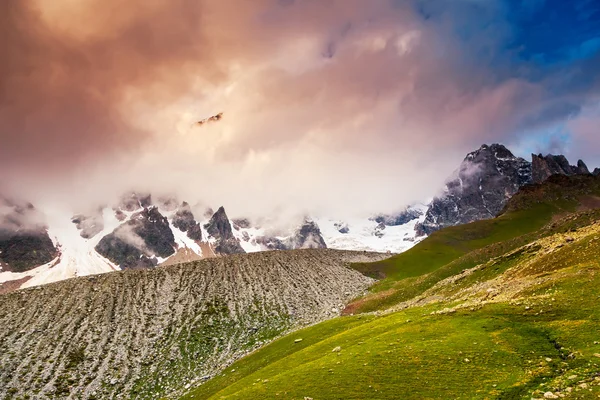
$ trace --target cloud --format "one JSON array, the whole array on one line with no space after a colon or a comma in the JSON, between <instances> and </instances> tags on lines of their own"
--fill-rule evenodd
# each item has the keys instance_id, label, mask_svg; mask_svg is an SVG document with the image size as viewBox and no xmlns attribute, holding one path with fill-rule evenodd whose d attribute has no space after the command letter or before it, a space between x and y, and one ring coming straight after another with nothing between
<instances>
[{"instance_id":1,"label":"cloud","mask_svg":"<svg viewBox=\"0 0 600 400\"><path fill-rule=\"evenodd\" d=\"M557 70L532 79L536 65L517 65L501 50L516 37L501 1L459 1L452 7L432 1L345 0L313 1L157 0L134 4L110 0L62 1L24 0L0 4L1 47L7 49L0 67L0 184L34 201L53 201L77 210L92 202L108 202L125 191L136 190L177 194L180 198L217 206L223 204L232 215L262 216L274 213L326 213L343 216L350 213L390 212L431 196L463 158L465 153L485 142L517 142L524 130L538 128L554 118L565 119L563 102L579 106L590 91L574 93L559 79ZM197 124L220 113L224 116L218 123Z\"/></svg>"}]
</instances>

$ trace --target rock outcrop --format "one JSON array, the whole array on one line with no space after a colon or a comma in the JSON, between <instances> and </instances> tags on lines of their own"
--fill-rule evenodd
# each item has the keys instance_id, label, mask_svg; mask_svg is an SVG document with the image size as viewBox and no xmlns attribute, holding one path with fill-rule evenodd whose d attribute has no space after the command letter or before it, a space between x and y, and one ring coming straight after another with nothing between
<instances>
[{"instance_id":1,"label":"rock outcrop","mask_svg":"<svg viewBox=\"0 0 600 400\"><path fill-rule=\"evenodd\" d=\"M590 172L585 163L581 160L579 160L576 166L570 165L567 159L564 155L551 155L551 154L544 156L541 154L538 155L532 154L532 179L533 183L542 183L551 176L556 174L570 176L581 174L589 174Z\"/></svg>"},{"instance_id":2,"label":"rock outcrop","mask_svg":"<svg viewBox=\"0 0 600 400\"><path fill-rule=\"evenodd\" d=\"M278 238L274 237L266 236L260 236L255 239L257 244L259 244L263 249L268 250L288 250L290 249L286 243Z\"/></svg>"},{"instance_id":3,"label":"rock outcrop","mask_svg":"<svg viewBox=\"0 0 600 400\"><path fill-rule=\"evenodd\" d=\"M102 213L102 209L98 209L94 214L90 215L79 214L74 216L71 221L75 224L78 230L80 230L80 236L86 239L92 238L102 231L104 228L104 221Z\"/></svg>"},{"instance_id":4,"label":"rock outcrop","mask_svg":"<svg viewBox=\"0 0 600 400\"><path fill-rule=\"evenodd\" d=\"M484 145L478 150L467 155L453 179L447 182L444 194L434 199L428 208L424 222L417 225L416 230L419 235L427 235L445 227L472 222L477 220L493 218L500 212L510 197L517 192L520 187L532 182L532 165L522 158L514 156L504 145L494 144L490 146Z\"/></svg>"},{"instance_id":5,"label":"rock outcrop","mask_svg":"<svg viewBox=\"0 0 600 400\"><path fill-rule=\"evenodd\" d=\"M429 206L424 222L419 224L415 228L419 236L427 235L444 227L468 223L478 220L493 218L502 210L506 203L522 186L532 183L542 183L553 175L571 176L576 175L589 175L590 171L585 163L580 159L576 166L570 165L566 157L562 155L532 155L532 162L516 157L503 145L495 144L490 146L484 145L478 150L467 155L454 178L447 183L443 195L436 197Z\"/></svg>"},{"instance_id":6,"label":"rock outcrop","mask_svg":"<svg viewBox=\"0 0 600 400\"><path fill-rule=\"evenodd\" d=\"M418 209L409 207L404 210L400 212L393 214L384 214L376 216L374 219L377 223L382 223L387 226L396 226L403 225L419 218L423 215L423 212Z\"/></svg>"},{"instance_id":7,"label":"rock outcrop","mask_svg":"<svg viewBox=\"0 0 600 400\"><path fill-rule=\"evenodd\" d=\"M211 237L215 239L214 248L215 251L220 254L241 254L246 252L244 250L241 246L239 240L234 237L231 225L223 207L220 207L213 215L208 223L203 226Z\"/></svg>"},{"instance_id":8,"label":"rock outcrop","mask_svg":"<svg viewBox=\"0 0 600 400\"><path fill-rule=\"evenodd\" d=\"M598 176L600 176L600 168L595 168L593 172L593 175Z\"/></svg>"},{"instance_id":9,"label":"rock outcrop","mask_svg":"<svg viewBox=\"0 0 600 400\"><path fill-rule=\"evenodd\" d=\"M122 268L134 268L149 267L157 265L158 261L157 257L166 258L175 253L175 241L167 219L160 213L156 207L151 207L132 215L130 220L116 228L112 233L102 238L95 248L97 252Z\"/></svg>"},{"instance_id":10,"label":"rock outcrop","mask_svg":"<svg viewBox=\"0 0 600 400\"><path fill-rule=\"evenodd\" d=\"M183 202L174 215L172 221L174 227L178 229L182 232L186 232L187 236L191 239L198 241L202 240L202 233L200 225L195 219L190 207L188 203Z\"/></svg>"},{"instance_id":11,"label":"rock outcrop","mask_svg":"<svg viewBox=\"0 0 600 400\"><path fill-rule=\"evenodd\" d=\"M289 249L307 249L328 248L323 238L318 225L314 221L307 219L295 232L293 236L288 239L286 244Z\"/></svg>"},{"instance_id":12,"label":"rock outcrop","mask_svg":"<svg viewBox=\"0 0 600 400\"><path fill-rule=\"evenodd\" d=\"M27 271L44 264L48 263L58 256L58 251L49 236L42 216L31 203L21 202L0 197L0 269L4 271L21 272Z\"/></svg>"}]
</instances>

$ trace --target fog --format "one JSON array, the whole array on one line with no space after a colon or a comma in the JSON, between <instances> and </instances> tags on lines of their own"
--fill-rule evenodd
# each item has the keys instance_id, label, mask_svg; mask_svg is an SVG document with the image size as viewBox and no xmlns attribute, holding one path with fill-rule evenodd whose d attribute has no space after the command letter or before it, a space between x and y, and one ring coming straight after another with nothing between
<instances>
[{"instance_id":1,"label":"fog","mask_svg":"<svg viewBox=\"0 0 600 400\"><path fill-rule=\"evenodd\" d=\"M500 142L517 149L517 153L528 158L530 132L539 132L557 121L571 124L573 135L563 144L568 156L576 153L593 158L590 167L599 162L598 154L588 149L598 144L598 114L593 107L597 81L585 90L566 90L557 97L550 93L558 73L530 80L527 75L511 72L514 66L482 56L511 39L510 24L501 17L499 2L457 1L452 9L436 6L436 18L425 18L418 1L356 0L305 1L163 0L124 3L116 0L8 1L0 3L0 46L3 50L0 70L0 189L37 204L52 204L73 213L111 202L129 190L171 196L216 208L223 204L231 216L259 217L316 214L341 217L392 211L433 196L467 153L485 143ZM466 42L455 29L472 21L478 34ZM583 112L562 112L561 103L569 101ZM535 147L554 149L557 144L548 142ZM222 117L199 123L222 113Z\"/></svg>"}]
</instances>

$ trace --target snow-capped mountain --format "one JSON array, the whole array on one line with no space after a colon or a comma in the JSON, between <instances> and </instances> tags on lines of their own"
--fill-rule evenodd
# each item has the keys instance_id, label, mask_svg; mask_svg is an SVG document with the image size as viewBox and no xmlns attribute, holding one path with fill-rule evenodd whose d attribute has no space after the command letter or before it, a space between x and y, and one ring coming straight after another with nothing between
<instances>
[{"instance_id":1,"label":"snow-capped mountain","mask_svg":"<svg viewBox=\"0 0 600 400\"><path fill-rule=\"evenodd\" d=\"M343 221L320 217L307 217L293 229L283 230L268 221L253 221L244 218L230 219L222 206L217 210L195 207L186 202L139 193L129 193L109 206L98 207L91 212L77 214L71 217L59 213L38 211L33 205L0 197L0 292L33 286L74 277L131 268L148 268L231 254L263 251L326 247L344 250L358 250L399 253L409 249L432 232L445 227L494 217L502 210L508 199L524 185L541 182L554 174L590 174L587 166L580 160L575 167L563 156L532 155L532 162L516 157L504 145L486 145L467 155L454 175L449 179L442 194L426 205L415 205L393 214L351 219Z\"/></svg>"},{"instance_id":2,"label":"snow-capped mountain","mask_svg":"<svg viewBox=\"0 0 600 400\"><path fill-rule=\"evenodd\" d=\"M215 212L210 209L196 215L188 203L169 198L155 198L148 194L131 193L120 199L116 205L96 208L93 212L78 214L69 219L61 215L50 214L46 219L46 225L37 233L47 236L50 256L17 268L7 261L3 263L0 270L0 290L29 287L74 277L133 268L148 268L237 253L308 248L334 248L338 249L401 252L415 244L415 224L423 219L425 206L408 209L394 215L383 215L346 221L336 221L324 218L313 219L308 217L289 232L278 230L266 223L254 223L247 219L230 219L222 206Z\"/></svg>"},{"instance_id":3,"label":"snow-capped mountain","mask_svg":"<svg viewBox=\"0 0 600 400\"><path fill-rule=\"evenodd\" d=\"M344 221L340 221L328 219L316 219L325 241L329 247L339 249L347 249L399 253L411 248L425 237L417 237L415 227L424 221L427 205L419 204L410 207L394 215L382 215L366 219L355 219Z\"/></svg>"},{"instance_id":4,"label":"snow-capped mountain","mask_svg":"<svg viewBox=\"0 0 600 400\"><path fill-rule=\"evenodd\" d=\"M584 162L580 159L576 166L571 166L565 156L549 155L545 156L532 154L532 162L513 155L505 146L499 144L484 145L479 149L467 155L458 169L446 184L443 194L435 198L430 204L424 220L416 226L419 235L428 235L435 231L445 227L468 223L479 220L493 218L503 209L507 202L522 186L533 183L541 183L553 174L572 175L590 173Z\"/></svg>"}]
</instances>

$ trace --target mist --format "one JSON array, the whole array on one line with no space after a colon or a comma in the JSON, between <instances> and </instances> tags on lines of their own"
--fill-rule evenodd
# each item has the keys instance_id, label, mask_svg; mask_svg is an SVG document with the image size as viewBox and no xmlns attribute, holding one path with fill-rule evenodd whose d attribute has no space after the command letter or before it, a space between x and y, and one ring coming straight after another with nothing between
<instances>
[{"instance_id":1,"label":"mist","mask_svg":"<svg viewBox=\"0 0 600 400\"><path fill-rule=\"evenodd\" d=\"M112 0L10 1L0 4L0 44L4 50L0 70L0 189L30 201L74 213L112 202L125 192L136 191L168 196L216 208L222 204L231 216L260 217L314 214L338 218L399 210L406 205L432 197L468 152L484 143L499 142L519 148L528 158L527 136L558 121L573 125L572 136L559 148L589 156L589 143L597 145L598 136L593 128L593 107L597 85L554 93L560 70L532 80L532 65L519 69L494 57L494 51L513 38L510 22L505 19L500 2L459 2L450 10L438 4L424 16L422 2L377 0L285 1L223 1L157 0L135 4ZM478 34L466 41L455 30L467 22ZM558 106L564 101L575 105L576 111Z\"/></svg>"}]
</instances>

